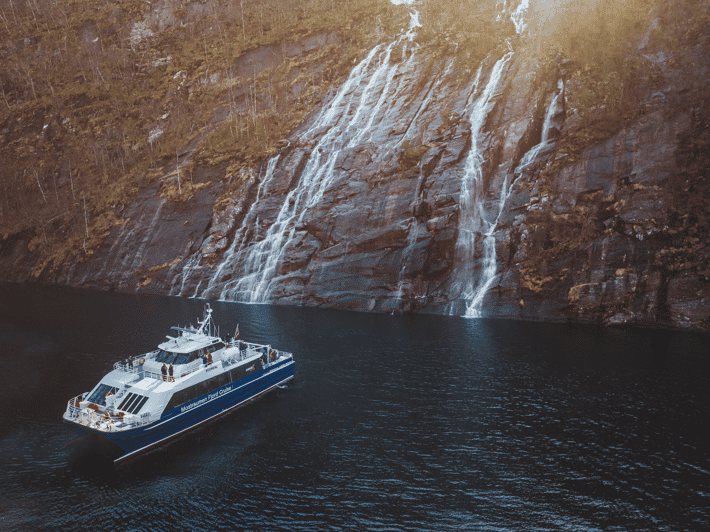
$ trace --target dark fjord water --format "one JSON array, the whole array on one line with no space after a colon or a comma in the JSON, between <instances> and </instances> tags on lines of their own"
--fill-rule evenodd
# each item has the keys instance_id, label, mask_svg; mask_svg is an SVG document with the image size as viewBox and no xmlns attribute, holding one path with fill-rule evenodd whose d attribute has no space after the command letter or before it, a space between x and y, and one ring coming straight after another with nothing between
<instances>
[{"instance_id":1,"label":"dark fjord water","mask_svg":"<svg viewBox=\"0 0 710 532\"><path fill-rule=\"evenodd\" d=\"M297 362L296 380L288 386L118 470L68 460L64 444L71 436L60 420L68 398L89 390L117 359L152 349L175 323L186 325L202 314L203 301L0 284L0 530L437 530L710 530L709 396L710 337L676 332L606 330L594 327L425 316L370 315L310 309L213 303L222 331L233 331L238 321L243 338L263 342L294 352Z\"/></svg>"}]
</instances>

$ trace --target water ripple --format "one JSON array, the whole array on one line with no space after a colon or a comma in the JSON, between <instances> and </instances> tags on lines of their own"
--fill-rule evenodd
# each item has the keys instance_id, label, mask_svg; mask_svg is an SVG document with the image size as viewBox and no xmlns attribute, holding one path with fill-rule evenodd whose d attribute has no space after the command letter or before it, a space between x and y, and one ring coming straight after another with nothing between
<instances>
[{"instance_id":1,"label":"water ripple","mask_svg":"<svg viewBox=\"0 0 710 532\"><path fill-rule=\"evenodd\" d=\"M704 420L710 419L708 341L705 337L648 331L608 331L590 327L443 318L435 316L372 316L312 309L216 304L223 329L232 330L239 321L241 333L295 352L298 366L296 380L288 386L116 471L68 461L63 444L70 436L60 422L65 400L91 387L124 351L121 331L138 329L146 323L142 308L160 310L160 324L184 323L201 311L201 302L28 287L14 289L27 303L19 318L0 315L0 361L26 350L42 357L36 377L23 387L21 366L11 366L0 391L0 528L19 531L50 530L487 530L705 530L710 528L710 464ZM143 333L127 343L137 350L149 348L163 336ZM77 311L59 313L60 301Z\"/></svg>"}]
</instances>

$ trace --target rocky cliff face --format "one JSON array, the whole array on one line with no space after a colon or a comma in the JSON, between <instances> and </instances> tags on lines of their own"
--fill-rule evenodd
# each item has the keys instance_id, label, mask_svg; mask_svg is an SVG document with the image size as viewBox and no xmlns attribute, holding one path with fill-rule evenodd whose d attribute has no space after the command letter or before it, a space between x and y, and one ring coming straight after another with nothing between
<instances>
[{"instance_id":1,"label":"rocky cliff face","mask_svg":"<svg viewBox=\"0 0 710 532\"><path fill-rule=\"evenodd\" d=\"M580 138L576 102L585 82L568 60L546 56L524 36L513 37L473 68L419 40L415 16L408 31L380 43L355 65L348 78L283 144L283 148L258 167L243 170L226 209L212 210L220 187L201 188L189 202L174 203L147 189L120 214L129 221L115 228L91 259L44 276L43 281L126 290L153 290L177 295L242 301L321 306L380 312L409 311L546 320L581 320L614 324L652 324L707 330L710 316L710 258L708 212L710 188L703 164L708 148L707 83L710 65L707 39L672 56L640 44L654 72L644 78L642 112L623 128L603 138ZM2 243L0 262L5 278L24 279L31 257L26 236L18 234ZM218 166L200 179L217 182L226 168Z\"/></svg>"}]
</instances>

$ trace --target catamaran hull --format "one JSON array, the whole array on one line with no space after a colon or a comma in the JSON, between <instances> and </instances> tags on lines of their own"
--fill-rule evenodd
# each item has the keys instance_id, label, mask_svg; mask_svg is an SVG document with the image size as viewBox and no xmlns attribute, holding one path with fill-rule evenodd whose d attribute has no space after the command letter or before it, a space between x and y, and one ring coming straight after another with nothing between
<instances>
[{"instance_id":1,"label":"catamaran hull","mask_svg":"<svg viewBox=\"0 0 710 532\"><path fill-rule=\"evenodd\" d=\"M282 364L260 371L249 377L224 386L164 413L159 420L133 429L117 431L102 431L64 419L79 436L66 445L84 450L88 447L111 460L118 465L160 446L229 412L263 395L293 378L295 366L292 358Z\"/></svg>"}]
</instances>

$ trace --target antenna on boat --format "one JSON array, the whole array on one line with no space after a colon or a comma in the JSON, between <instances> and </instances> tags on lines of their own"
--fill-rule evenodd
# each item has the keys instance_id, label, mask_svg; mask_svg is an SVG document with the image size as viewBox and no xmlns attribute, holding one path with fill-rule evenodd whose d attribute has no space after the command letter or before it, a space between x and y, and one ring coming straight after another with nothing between
<instances>
[{"instance_id":1,"label":"antenna on boat","mask_svg":"<svg viewBox=\"0 0 710 532\"><path fill-rule=\"evenodd\" d=\"M205 326L207 325L207 334L210 334L210 328L211 316L212 310L208 302L205 309L205 318L201 321L197 320L199 324L200 322L200 326L197 332L200 333L204 333Z\"/></svg>"}]
</instances>

